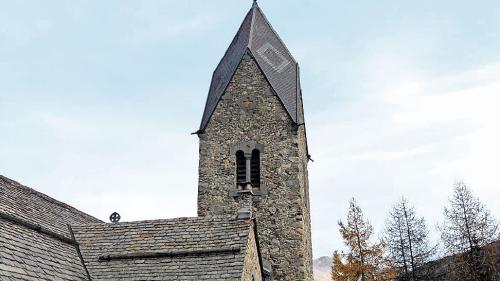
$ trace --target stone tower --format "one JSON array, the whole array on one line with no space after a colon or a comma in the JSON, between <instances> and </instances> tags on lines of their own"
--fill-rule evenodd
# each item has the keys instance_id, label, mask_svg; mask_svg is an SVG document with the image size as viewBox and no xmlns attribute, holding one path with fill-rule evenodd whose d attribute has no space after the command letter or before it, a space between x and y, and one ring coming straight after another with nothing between
<instances>
[{"instance_id":1,"label":"stone tower","mask_svg":"<svg viewBox=\"0 0 500 281\"><path fill-rule=\"evenodd\" d=\"M232 215L242 211L256 218L259 243L264 264L274 280L312 280L312 257L308 177L307 168L309 158L308 153L298 65L284 44L268 22L258 5L254 3L221 61L214 72L200 128L197 133L200 139L200 146L198 202L198 215L203 216L227 214Z\"/></svg>"}]
</instances>

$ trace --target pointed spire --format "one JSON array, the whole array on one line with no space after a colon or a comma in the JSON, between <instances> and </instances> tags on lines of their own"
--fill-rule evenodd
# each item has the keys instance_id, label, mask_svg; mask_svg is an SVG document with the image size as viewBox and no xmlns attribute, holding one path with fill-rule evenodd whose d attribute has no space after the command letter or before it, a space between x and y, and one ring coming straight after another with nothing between
<instances>
[{"instance_id":1,"label":"pointed spire","mask_svg":"<svg viewBox=\"0 0 500 281\"><path fill-rule=\"evenodd\" d=\"M274 91L281 101L292 120L297 123L297 100L299 93L298 87L297 64L293 57L281 39L272 27L259 7L256 0L253 0L253 4L242 23L237 33L221 61L214 72L200 128L201 132L204 130L218 102L223 94L239 64L244 55L248 53L254 58Z\"/></svg>"}]
</instances>

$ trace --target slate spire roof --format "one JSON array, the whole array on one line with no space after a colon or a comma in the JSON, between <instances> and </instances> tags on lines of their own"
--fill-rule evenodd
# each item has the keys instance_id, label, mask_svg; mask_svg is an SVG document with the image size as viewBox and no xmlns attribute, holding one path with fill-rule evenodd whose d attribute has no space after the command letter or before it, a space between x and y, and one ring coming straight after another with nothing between
<instances>
[{"instance_id":1,"label":"slate spire roof","mask_svg":"<svg viewBox=\"0 0 500 281\"><path fill-rule=\"evenodd\" d=\"M245 54L250 54L254 58L261 69L272 88L281 101L292 120L297 123L298 118L297 109L298 100L300 93L298 71L298 65L285 45L273 28L255 1L244 19L232 42L214 72L200 127L200 132L205 129L220 99L224 93L241 60Z\"/></svg>"}]
</instances>

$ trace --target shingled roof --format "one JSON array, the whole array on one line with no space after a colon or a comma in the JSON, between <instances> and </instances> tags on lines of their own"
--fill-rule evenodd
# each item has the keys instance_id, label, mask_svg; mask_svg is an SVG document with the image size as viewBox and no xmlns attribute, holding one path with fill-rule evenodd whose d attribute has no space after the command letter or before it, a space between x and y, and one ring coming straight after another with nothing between
<instances>
[{"instance_id":1,"label":"shingled roof","mask_svg":"<svg viewBox=\"0 0 500 281\"><path fill-rule=\"evenodd\" d=\"M87 280L85 269L78 255L76 244L69 231L68 224L98 223L101 221L76 209L0 175L0 280Z\"/></svg>"},{"instance_id":2,"label":"shingled roof","mask_svg":"<svg viewBox=\"0 0 500 281\"><path fill-rule=\"evenodd\" d=\"M297 101L299 93L298 66L296 62L281 39L272 27L261 10L255 2L247 14L233 40L214 72L213 75L200 127L200 131L204 130L220 99L224 93L241 60L246 53L250 54L256 61L261 70L294 122L298 121L297 110Z\"/></svg>"},{"instance_id":3,"label":"shingled roof","mask_svg":"<svg viewBox=\"0 0 500 281\"><path fill-rule=\"evenodd\" d=\"M241 280L245 264L245 260L249 255L248 246L258 249L257 243L249 244L255 232L254 220L238 220L228 217L203 217L131 222L108 224L54 199L0 175L0 280L61 280L65 281L88 280L94 281L101 280Z\"/></svg>"},{"instance_id":4,"label":"shingled roof","mask_svg":"<svg viewBox=\"0 0 500 281\"><path fill-rule=\"evenodd\" d=\"M77 224L101 222L102 221L79 210L28 187L24 186L17 182L0 175L0 212L12 215L19 218L41 226L63 236L71 237L67 226L69 224Z\"/></svg>"},{"instance_id":5,"label":"shingled roof","mask_svg":"<svg viewBox=\"0 0 500 281\"><path fill-rule=\"evenodd\" d=\"M249 234L253 230L252 221L239 221L224 217L198 217L111 224L96 224L73 227L76 239L79 243L82 254L90 274L93 280L241 280L246 253Z\"/></svg>"}]
</instances>

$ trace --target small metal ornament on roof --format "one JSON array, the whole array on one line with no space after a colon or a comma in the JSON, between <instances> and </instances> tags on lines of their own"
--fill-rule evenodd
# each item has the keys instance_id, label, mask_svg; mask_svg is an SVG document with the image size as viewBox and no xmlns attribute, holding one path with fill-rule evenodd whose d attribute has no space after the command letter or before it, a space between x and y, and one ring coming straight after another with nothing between
<instances>
[{"instance_id":1,"label":"small metal ornament on roof","mask_svg":"<svg viewBox=\"0 0 500 281\"><path fill-rule=\"evenodd\" d=\"M120 221L121 217L117 212L113 212L110 216L109 218L112 223L118 223Z\"/></svg>"}]
</instances>

